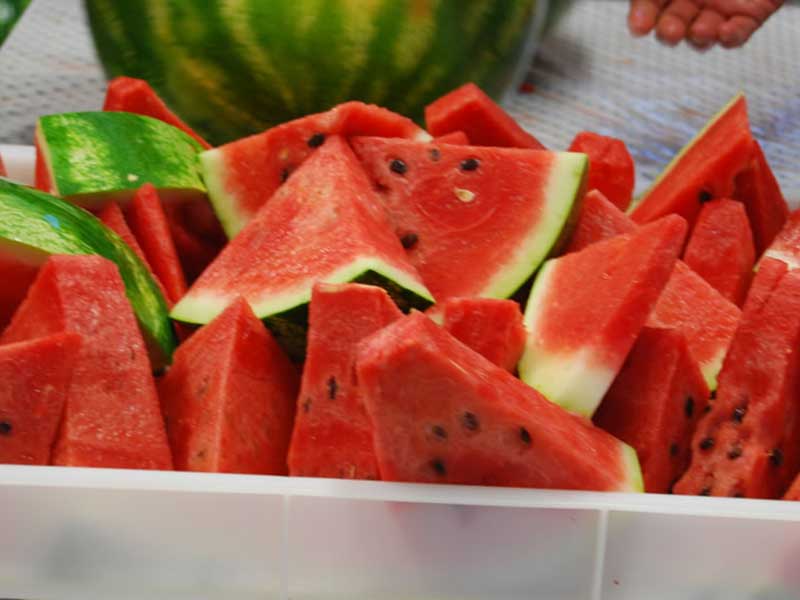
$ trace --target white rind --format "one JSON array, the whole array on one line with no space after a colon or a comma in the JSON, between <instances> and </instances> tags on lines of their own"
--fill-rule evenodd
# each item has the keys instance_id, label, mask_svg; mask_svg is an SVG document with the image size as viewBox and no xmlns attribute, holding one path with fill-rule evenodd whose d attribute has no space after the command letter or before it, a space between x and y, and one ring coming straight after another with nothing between
<instances>
[{"instance_id":1,"label":"white rind","mask_svg":"<svg viewBox=\"0 0 800 600\"><path fill-rule=\"evenodd\" d=\"M238 204L232 194L226 190L224 183L226 170L225 155L221 148L215 148L199 154L202 176L208 192L209 199L226 235L231 239L245 226L246 221L232 209Z\"/></svg>"},{"instance_id":2,"label":"white rind","mask_svg":"<svg viewBox=\"0 0 800 600\"><path fill-rule=\"evenodd\" d=\"M767 257L779 260L787 264L789 270L800 268L800 260L797 255L791 252L770 248L764 253L764 257Z\"/></svg>"},{"instance_id":3,"label":"white rind","mask_svg":"<svg viewBox=\"0 0 800 600\"><path fill-rule=\"evenodd\" d=\"M727 348L721 348L715 356L699 365L702 375L705 380L709 390L713 391L717 389L717 379L722 367L725 356L727 352Z\"/></svg>"},{"instance_id":4,"label":"white rind","mask_svg":"<svg viewBox=\"0 0 800 600\"><path fill-rule=\"evenodd\" d=\"M625 478L617 491L624 492L633 492L640 493L645 491L642 473L638 456L634 448L626 444L621 442L622 463L624 467Z\"/></svg>"}]
</instances>

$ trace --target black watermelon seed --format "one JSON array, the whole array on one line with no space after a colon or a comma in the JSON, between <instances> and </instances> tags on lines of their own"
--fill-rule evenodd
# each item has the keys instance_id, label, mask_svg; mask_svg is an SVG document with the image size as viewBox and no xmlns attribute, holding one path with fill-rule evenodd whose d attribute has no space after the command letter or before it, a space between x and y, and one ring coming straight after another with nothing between
<instances>
[{"instance_id":1,"label":"black watermelon seed","mask_svg":"<svg viewBox=\"0 0 800 600\"><path fill-rule=\"evenodd\" d=\"M416 233L410 232L403 235L400 239L402 246L406 249L410 249L416 246L418 242L418 236Z\"/></svg>"},{"instance_id":2,"label":"black watermelon seed","mask_svg":"<svg viewBox=\"0 0 800 600\"><path fill-rule=\"evenodd\" d=\"M520 427L519 432L520 438L523 444L530 446L532 442L532 438L528 430L524 427Z\"/></svg>"},{"instance_id":3,"label":"black watermelon seed","mask_svg":"<svg viewBox=\"0 0 800 600\"><path fill-rule=\"evenodd\" d=\"M673 442L670 446L670 455L674 457L675 456L677 456L679 452L679 448L678 444Z\"/></svg>"},{"instance_id":4,"label":"black watermelon seed","mask_svg":"<svg viewBox=\"0 0 800 600\"><path fill-rule=\"evenodd\" d=\"M321 133L316 133L310 137L307 142L307 145L312 148L316 148L320 146L324 143L325 139L325 135Z\"/></svg>"},{"instance_id":5,"label":"black watermelon seed","mask_svg":"<svg viewBox=\"0 0 800 600\"><path fill-rule=\"evenodd\" d=\"M706 405L704 409L704 414L711 412L712 408L710 404L708 405Z\"/></svg>"},{"instance_id":6,"label":"black watermelon seed","mask_svg":"<svg viewBox=\"0 0 800 600\"><path fill-rule=\"evenodd\" d=\"M304 413L306 413L310 412L310 409L312 404L312 400L311 398L307 398L303 403L303 409Z\"/></svg>"},{"instance_id":7,"label":"black watermelon seed","mask_svg":"<svg viewBox=\"0 0 800 600\"><path fill-rule=\"evenodd\" d=\"M288 168L284 168L281 172L280 178L282 183L287 181L288 178L290 173Z\"/></svg>"},{"instance_id":8,"label":"black watermelon seed","mask_svg":"<svg viewBox=\"0 0 800 600\"><path fill-rule=\"evenodd\" d=\"M699 192L698 199L701 204L704 203L711 201L713 197L711 193L707 190L704 189Z\"/></svg>"},{"instance_id":9,"label":"black watermelon seed","mask_svg":"<svg viewBox=\"0 0 800 600\"><path fill-rule=\"evenodd\" d=\"M710 437L707 437L702 440L701 440L699 444L699 448L702 450L710 450L714 445L714 439Z\"/></svg>"},{"instance_id":10,"label":"black watermelon seed","mask_svg":"<svg viewBox=\"0 0 800 600\"><path fill-rule=\"evenodd\" d=\"M711 487L709 486L705 486L705 487L701 489L698 495L703 496L709 496L711 493Z\"/></svg>"},{"instance_id":11,"label":"black watermelon seed","mask_svg":"<svg viewBox=\"0 0 800 600\"><path fill-rule=\"evenodd\" d=\"M437 475L442 476L446 476L446 469L445 465L443 461L439 459L433 459L430 463L431 468L434 470Z\"/></svg>"},{"instance_id":12,"label":"black watermelon seed","mask_svg":"<svg viewBox=\"0 0 800 600\"><path fill-rule=\"evenodd\" d=\"M335 400L337 395L338 389L338 384L334 376L331 376L327 381L329 400Z\"/></svg>"},{"instance_id":13,"label":"black watermelon seed","mask_svg":"<svg viewBox=\"0 0 800 600\"><path fill-rule=\"evenodd\" d=\"M468 158L461 162L460 166L461 170L466 171L473 171L478 169L480 163L477 159L473 158Z\"/></svg>"},{"instance_id":14,"label":"black watermelon seed","mask_svg":"<svg viewBox=\"0 0 800 600\"><path fill-rule=\"evenodd\" d=\"M448 435L446 430L442 426L438 425L434 425L432 428L433 434L437 437L441 439L447 439Z\"/></svg>"},{"instance_id":15,"label":"black watermelon seed","mask_svg":"<svg viewBox=\"0 0 800 600\"><path fill-rule=\"evenodd\" d=\"M398 174L403 175L407 172L408 168L405 162L399 159L393 159L390 163L389 167L391 171Z\"/></svg>"},{"instance_id":16,"label":"black watermelon seed","mask_svg":"<svg viewBox=\"0 0 800 600\"><path fill-rule=\"evenodd\" d=\"M470 412L465 412L462 417L462 423L465 428L470 431L477 431L479 428L479 421L477 417L474 413Z\"/></svg>"},{"instance_id":17,"label":"black watermelon seed","mask_svg":"<svg viewBox=\"0 0 800 600\"><path fill-rule=\"evenodd\" d=\"M436 148L432 148L429 152L430 157L432 161L439 161L441 157L440 151Z\"/></svg>"},{"instance_id":18,"label":"black watermelon seed","mask_svg":"<svg viewBox=\"0 0 800 600\"><path fill-rule=\"evenodd\" d=\"M779 448L775 448L770 452L769 457L770 462L773 466L778 467L783 464L784 457L782 452Z\"/></svg>"},{"instance_id":19,"label":"black watermelon seed","mask_svg":"<svg viewBox=\"0 0 800 600\"><path fill-rule=\"evenodd\" d=\"M686 398L684 409L687 418L691 418L693 416L695 403L694 398L690 396Z\"/></svg>"},{"instance_id":20,"label":"black watermelon seed","mask_svg":"<svg viewBox=\"0 0 800 600\"><path fill-rule=\"evenodd\" d=\"M7 436L11 434L13 428L11 423L10 423L6 421L0 421L0 435L2 435Z\"/></svg>"},{"instance_id":21,"label":"black watermelon seed","mask_svg":"<svg viewBox=\"0 0 800 600\"><path fill-rule=\"evenodd\" d=\"M732 414L732 420L738 423L742 423L747 411L746 407L742 406L735 408Z\"/></svg>"},{"instance_id":22,"label":"black watermelon seed","mask_svg":"<svg viewBox=\"0 0 800 600\"><path fill-rule=\"evenodd\" d=\"M727 455L729 459L734 460L738 458L742 455L743 451L741 447L742 446L735 445L737 446L732 447L728 453Z\"/></svg>"},{"instance_id":23,"label":"black watermelon seed","mask_svg":"<svg viewBox=\"0 0 800 600\"><path fill-rule=\"evenodd\" d=\"M712 401L716 399L717 394L716 390L713 390L710 392L709 399Z\"/></svg>"}]
</instances>

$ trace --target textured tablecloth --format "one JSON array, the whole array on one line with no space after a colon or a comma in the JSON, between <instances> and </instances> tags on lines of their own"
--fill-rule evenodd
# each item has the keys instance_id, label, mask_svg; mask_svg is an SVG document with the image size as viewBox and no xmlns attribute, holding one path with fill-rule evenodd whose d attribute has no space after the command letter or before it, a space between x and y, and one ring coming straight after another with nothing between
<instances>
[{"instance_id":1,"label":"textured tablecloth","mask_svg":"<svg viewBox=\"0 0 800 600\"><path fill-rule=\"evenodd\" d=\"M578 130L588 129L622 138L629 144L637 165L637 188L640 192L677 151L737 90L746 91L753 127L788 197L800 200L800 18L800 7L791 4L780 10L745 48L734 51L714 50L701 54L684 47L669 49L658 44L653 38L632 39L625 27L626 0L585 0L577 2L544 38L528 79L536 87L533 93L510 95L506 103L512 114L548 146L563 149ZM105 82L94 52L79 0L35 0L0 51L0 143L30 144L36 115L63 111L96 109L101 106Z\"/></svg>"}]
</instances>

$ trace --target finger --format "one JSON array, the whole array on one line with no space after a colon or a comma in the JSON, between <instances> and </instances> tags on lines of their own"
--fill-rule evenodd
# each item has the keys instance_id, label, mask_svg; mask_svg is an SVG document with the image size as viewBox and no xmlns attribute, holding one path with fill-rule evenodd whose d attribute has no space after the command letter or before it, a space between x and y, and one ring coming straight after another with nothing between
<instances>
[{"instance_id":1,"label":"finger","mask_svg":"<svg viewBox=\"0 0 800 600\"><path fill-rule=\"evenodd\" d=\"M689 27L700 12L699 6L692 0L672 0L663 10L658 19L656 27L656 36L663 42L669 45L674 45L678 43L686 37Z\"/></svg>"},{"instance_id":2,"label":"finger","mask_svg":"<svg viewBox=\"0 0 800 600\"><path fill-rule=\"evenodd\" d=\"M715 44L718 38L719 29L725 21L725 17L713 10L709 9L703 9L694 21L690 27L688 37L690 43L695 47L701 49L705 49L709 48Z\"/></svg>"},{"instance_id":3,"label":"finger","mask_svg":"<svg viewBox=\"0 0 800 600\"><path fill-rule=\"evenodd\" d=\"M631 0L628 18L628 23L629 29L633 35L642 36L650 33L655 26L662 8L668 0Z\"/></svg>"},{"instance_id":4,"label":"finger","mask_svg":"<svg viewBox=\"0 0 800 600\"><path fill-rule=\"evenodd\" d=\"M718 40L723 47L730 48L739 47L745 43L758 28L761 23L757 20L751 17L741 16L736 15L727 20L720 26L718 34Z\"/></svg>"}]
</instances>

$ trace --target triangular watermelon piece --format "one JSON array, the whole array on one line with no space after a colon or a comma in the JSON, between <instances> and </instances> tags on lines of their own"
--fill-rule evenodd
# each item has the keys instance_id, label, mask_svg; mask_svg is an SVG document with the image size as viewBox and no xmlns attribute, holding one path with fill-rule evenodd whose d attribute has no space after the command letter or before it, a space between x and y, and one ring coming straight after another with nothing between
<instances>
[{"instance_id":1,"label":"triangular watermelon piece","mask_svg":"<svg viewBox=\"0 0 800 600\"><path fill-rule=\"evenodd\" d=\"M0 332L8 325L14 313L22 302L40 267L47 257L44 253L37 253L33 248L24 248L20 245L7 246L11 245L8 240L0 240L0 291Z\"/></svg>"},{"instance_id":2,"label":"triangular watermelon piece","mask_svg":"<svg viewBox=\"0 0 800 600\"><path fill-rule=\"evenodd\" d=\"M380 479L373 443L372 425L366 413L355 377L354 365L358 342L403 316L386 293L380 288L356 284L318 284L313 290L310 306L308 349L289 454L289 475L357 479Z\"/></svg>"},{"instance_id":3,"label":"triangular watermelon piece","mask_svg":"<svg viewBox=\"0 0 800 600\"><path fill-rule=\"evenodd\" d=\"M467 135L463 131L457 130L434 138L434 142L441 144L469 145L470 143Z\"/></svg>"},{"instance_id":4,"label":"triangular watermelon piece","mask_svg":"<svg viewBox=\"0 0 800 600\"><path fill-rule=\"evenodd\" d=\"M311 115L280 125L258 134L232 142L201 154L202 170L212 204L226 233L232 238L253 218L259 209L304 161L331 136L369 135L430 140L430 136L407 118L382 108L357 102L345 102L326 112Z\"/></svg>"},{"instance_id":5,"label":"triangular watermelon piece","mask_svg":"<svg viewBox=\"0 0 800 600\"><path fill-rule=\"evenodd\" d=\"M381 330L361 345L356 364L357 377L368 413L374 426L375 450L381 474L384 480L442 483L595 490L641 491L641 476L634 450L584 419L558 407L508 373L457 341L424 315L417 312Z\"/></svg>"},{"instance_id":6,"label":"triangular watermelon piece","mask_svg":"<svg viewBox=\"0 0 800 600\"><path fill-rule=\"evenodd\" d=\"M632 200L635 182L635 171L634 162L625 144L622 140L588 131L583 131L578 133L569 146L568 150L572 152L581 152L587 154L589 158L589 171L587 189L591 190L597 189L620 210L626 211Z\"/></svg>"},{"instance_id":7,"label":"triangular watermelon piece","mask_svg":"<svg viewBox=\"0 0 800 600\"><path fill-rule=\"evenodd\" d=\"M783 261L787 265L789 269L795 269L800 267L800 210L796 210L791 213L786 223L766 250L763 256Z\"/></svg>"},{"instance_id":8,"label":"triangular watermelon piece","mask_svg":"<svg viewBox=\"0 0 800 600\"><path fill-rule=\"evenodd\" d=\"M567 245L563 253L565 254L581 250L594 243L622 234L633 232L637 226L629 217L610 201L598 190L594 189L588 192L583 199L577 221Z\"/></svg>"},{"instance_id":9,"label":"triangular watermelon piece","mask_svg":"<svg viewBox=\"0 0 800 600\"><path fill-rule=\"evenodd\" d=\"M667 493L689 465L691 453L690 444L697 422L703 414L708 401L709 392L698 366L690 354L683 334L675 330L644 327L641 332L622 369L604 398L593 418L594 423L634 448L640 460L646 492Z\"/></svg>"},{"instance_id":10,"label":"triangular watermelon piece","mask_svg":"<svg viewBox=\"0 0 800 600\"><path fill-rule=\"evenodd\" d=\"M453 297L509 297L523 285L557 244L583 191L582 187L587 158L581 154L501 148L435 144L374 138L352 138L351 144L379 191L398 235L406 248L410 259L438 302Z\"/></svg>"},{"instance_id":11,"label":"triangular watermelon piece","mask_svg":"<svg viewBox=\"0 0 800 600\"><path fill-rule=\"evenodd\" d=\"M755 255L752 234L744 205L731 200L721 199L706 203L700 211L682 259L692 270L703 278L724 297L739 306L744 302L752 277Z\"/></svg>"},{"instance_id":12,"label":"triangular watermelon piece","mask_svg":"<svg viewBox=\"0 0 800 600\"><path fill-rule=\"evenodd\" d=\"M591 416L611 384L669 278L686 235L686 223L682 218L672 215L627 234L594 244L578 252L547 261L537 275L525 312L525 324L528 334L525 351L519 365L520 378L553 402L580 415Z\"/></svg>"},{"instance_id":13,"label":"triangular watermelon piece","mask_svg":"<svg viewBox=\"0 0 800 600\"><path fill-rule=\"evenodd\" d=\"M43 338L0 346L0 464L27 464L46 465L50 463L51 450L55 442L75 362L81 346L81 335L63 333Z\"/></svg>"},{"instance_id":14,"label":"triangular watermelon piece","mask_svg":"<svg viewBox=\"0 0 800 600\"><path fill-rule=\"evenodd\" d=\"M125 288L115 264L99 256L57 256L50 257L40 271L26 298L0 339L0 344L39 338L66 331L81 334L83 341L74 368L59 436L53 454L53 463L60 465L126 468L171 469L171 458L154 382L143 340L125 293Z\"/></svg>"},{"instance_id":15,"label":"triangular watermelon piece","mask_svg":"<svg viewBox=\"0 0 800 600\"><path fill-rule=\"evenodd\" d=\"M165 289L168 301L173 305L188 291L186 281L170 231L168 221L159 197L154 187L146 183L136 193L125 215L133 234L138 241L154 273Z\"/></svg>"},{"instance_id":16,"label":"triangular watermelon piece","mask_svg":"<svg viewBox=\"0 0 800 600\"><path fill-rule=\"evenodd\" d=\"M717 386L717 377L740 319L741 313L737 306L724 298L704 280L681 261L677 262L668 282L646 322L649 327L673 328L683 333L687 341L690 352L699 365L709 389L714 390Z\"/></svg>"},{"instance_id":17,"label":"triangular watermelon piece","mask_svg":"<svg viewBox=\"0 0 800 600\"><path fill-rule=\"evenodd\" d=\"M428 130L433 136L441 136L457 131L463 131L473 145L537 149L546 149L537 139L527 132L507 113L477 86L473 83L468 83L439 98L425 108L425 119Z\"/></svg>"},{"instance_id":18,"label":"triangular watermelon piece","mask_svg":"<svg viewBox=\"0 0 800 600\"><path fill-rule=\"evenodd\" d=\"M192 137L203 147L207 149L212 147L172 111L167 106L145 80L121 76L111 80L107 88L103 111L118 111L134 113L155 118L180 129Z\"/></svg>"},{"instance_id":19,"label":"triangular watermelon piece","mask_svg":"<svg viewBox=\"0 0 800 600\"><path fill-rule=\"evenodd\" d=\"M675 487L676 493L757 498L775 498L783 495L800 467L800 403L796 400L800 374L798 356L800 349L800 271L785 272L771 293L766 292L775 280L770 272L764 276L768 281L764 284L757 281L762 275L760 270L753 287L758 289L759 299L745 303L742 319L720 373L718 390L710 412L701 422L694 436L692 462L688 471Z\"/></svg>"},{"instance_id":20,"label":"triangular watermelon piece","mask_svg":"<svg viewBox=\"0 0 800 600\"><path fill-rule=\"evenodd\" d=\"M238 299L212 322L201 329L177 349L172 367L159 383L159 391L176 470L282 475L287 473L286 457L291 431L298 386L298 372L244 300Z\"/></svg>"}]
</instances>

